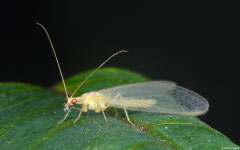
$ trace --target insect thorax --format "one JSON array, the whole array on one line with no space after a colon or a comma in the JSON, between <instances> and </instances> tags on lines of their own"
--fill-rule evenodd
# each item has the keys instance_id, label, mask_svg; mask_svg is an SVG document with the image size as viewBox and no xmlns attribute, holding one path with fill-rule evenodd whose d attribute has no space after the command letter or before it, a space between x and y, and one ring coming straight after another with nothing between
<instances>
[{"instance_id":1,"label":"insect thorax","mask_svg":"<svg viewBox=\"0 0 240 150\"><path fill-rule=\"evenodd\" d=\"M84 100L84 102L82 104L82 108L84 112L87 112L88 108L90 110L92 110L96 112L102 111L106 109L106 97L103 95L97 92L89 92L91 93L86 93L81 96Z\"/></svg>"}]
</instances>

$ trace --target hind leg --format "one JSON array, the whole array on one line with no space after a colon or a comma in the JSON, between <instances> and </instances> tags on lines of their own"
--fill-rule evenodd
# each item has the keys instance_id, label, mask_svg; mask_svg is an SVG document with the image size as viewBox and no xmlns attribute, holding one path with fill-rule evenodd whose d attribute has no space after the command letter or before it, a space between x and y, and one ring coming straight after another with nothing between
<instances>
[{"instance_id":1,"label":"hind leg","mask_svg":"<svg viewBox=\"0 0 240 150\"><path fill-rule=\"evenodd\" d=\"M119 97L123 103L123 108L127 119L129 123L133 126L134 126L136 125L132 123L128 115L128 113L124 104L124 100L122 98L120 94L119 94L114 97Z\"/></svg>"}]
</instances>

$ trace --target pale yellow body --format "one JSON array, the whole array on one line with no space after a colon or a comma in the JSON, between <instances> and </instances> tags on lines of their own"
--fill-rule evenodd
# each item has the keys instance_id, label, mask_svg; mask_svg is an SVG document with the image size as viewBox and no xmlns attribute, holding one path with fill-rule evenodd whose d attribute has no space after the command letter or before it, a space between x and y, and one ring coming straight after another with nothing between
<instances>
[{"instance_id":1,"label":"pale yellow body","mask_svg":"<svg viewBox=\"0 0 240 150\"><path fill-rule=\"evenodd\" d=\"M121 100L121 95L117 95L115 98L111 98L98 92L89 92L91 93L86 93L84 94L80 97L72 97L68 98L68 102L65 105L65 111L68 111L63 120L62 120L57 123L60 123L64 121L67 117L71 109L71 108L75 109L80 110L80 112L74 123L77 122L83 112L87 112L89 110L87 109L92 110L96 112L100 112L101 111L103 115L106 122L106 123L108 122L105 114L104 111L110 104L116 100L117 100L117 97L120 97ZM130 121L126 108L123 106L127 119L128 120L130 124L135 125ZM74 104L73 103L74 100L76 105L77 104L78 104L82 106L82 108L75 107L73 106L70 108L68 107Z\"/></svg>"},{"instance_id":2,"label":"pale yellow body","mask_svg":"<svg viewBox=\"0 0 240 150\"><path fill-rule=\"evenodd\" d=\"M104 111L107 107L107 103L110 102L109 98L97 92L93 92L89 93L86 93L81 96L76 98L77 102L76 104L80 104L82 106L82 110L83 112L87 112L89 110L87 109L92 110L96 112Z\"/></svg>"},{"instance_id":3,"label":"pale yellow body","mask_svg":"<svg viewBox=\"0 0 240 150\"><path fill-rule=\"evenodd\" d=\"M87 112L89 110L87 109L92 110L96 112L104 111L108 106L112 106L113 107L122 109L126 108L127 109L130 107L138 108L139 107L150 107L156 104L156 100L152 99L126 99L128 100L122 99L122 98L120 94L118 94L114 97L113 97L106 95L103 94L99 92L89 92L91 93L86 93L84 94L80 97L72 98L77 100L76 104L80 104L82 106L82 110L83 112ZM71 99L70 101L72 101Z\"/></svg>"},{"instance_id":4,"label":"pale yellow body","mask_svg":"<svg viewBox=\"0 0 240 150\"><path fill-rule=\"evenodd\" d=\"M100 112L101 111L103 115L106 122L108 122L104 112L109 106L114 106L112 107L124 109L127 119L128 120L130 124L135 125L130 121L126 108L133 107L140 107L138 106L144 107L148 107L153 106L156 102L156 100L152 99L147 99L143 100L135 99L123 100L120 94L118 94L114 97L111 97L103 94L99 92L89 92L91 93L86 93L79 97L70 97L68 100L68 101L65 106L66 109L64 110L68 111L68 112L62 121L58 122L60 123L65 120L67 116L70 111L71 108L81 110L75 122L80 118L82 112L86 112L89 110L87 109L92 110L96 112ZM75 107L73 106L70 108L68 107L74 104L73 103L74 100L76 105L77 104L78 104L82 106L82 108Z\"/></svg>"}]
</instances>

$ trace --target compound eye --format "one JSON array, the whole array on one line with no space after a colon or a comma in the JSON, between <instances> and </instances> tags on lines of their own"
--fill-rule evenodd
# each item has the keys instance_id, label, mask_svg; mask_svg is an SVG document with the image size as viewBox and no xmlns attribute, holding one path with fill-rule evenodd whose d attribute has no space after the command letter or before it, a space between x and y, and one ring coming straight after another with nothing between
<instances>
[{"instance_id":1,"label":"compound eye","mask_svg":"<svg viewBox=\"0 0 240 150\"><path fill-rule=\"evenodd\" d=\"M73 105L74 104L77 102L74 98L72 101Z\"/></svg>"}]
</instances>

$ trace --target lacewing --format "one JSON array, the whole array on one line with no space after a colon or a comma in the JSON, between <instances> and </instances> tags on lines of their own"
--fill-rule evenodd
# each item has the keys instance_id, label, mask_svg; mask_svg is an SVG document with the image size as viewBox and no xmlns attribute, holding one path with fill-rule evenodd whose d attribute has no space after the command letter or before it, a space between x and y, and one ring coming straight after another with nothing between
<instances>
[{"instance_id":1,"label":"lacewing","mask_svg":"<svg viewBox=\"0 0 240 150\"><path fill-rule=\"evenodd\" d=\"M66 95L67 101L64 110L67 112L65 116L59 123L63 122L67 117L71 109L76 109L80 111L79 116L75 119L74 123L77 122L83 112L87 112L88 110L92 110L96 112L102 112L103 115L106 122L108 122L104 112L108 107L111 107L123 109L126 115L127 119L130 124L134 125L131 121L128 115L127 110L132 110L136 111L149 112L159 113L176 114L196 116L206 113L208 111L209 105L207 100L198 94L192 91L182 87L178 86L173 82L167 81L153 81L140 83L130 84L92 92L86 93L78 97L74 97L74 95L79 88L84 84L86 80L90 77L109 60L120 53L128 52L124 50L119 51L111 56L106 60L87 77L76 89L70 97L69 97L62 72L57 58L56 53L49 35L47 31L44 26L39 23L37 23L45 32L48 38L52 48L57 63L64 87ZM74 106L81 105L81 108Z\"/></svg>"}]
</instances>

